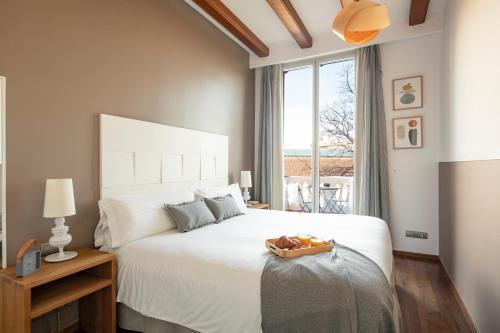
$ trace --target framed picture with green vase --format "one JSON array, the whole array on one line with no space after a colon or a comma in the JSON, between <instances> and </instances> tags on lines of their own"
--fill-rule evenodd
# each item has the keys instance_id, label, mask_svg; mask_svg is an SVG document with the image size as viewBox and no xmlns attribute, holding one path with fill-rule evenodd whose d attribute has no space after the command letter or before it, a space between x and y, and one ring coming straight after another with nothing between
<instances>
[{"instance_id":1,"label":"framed picture with green vase","mask_svg":"<svg viewBox=\"0 0 500 333\"><path fill-rule=\"evenodd\" d=\"M393 110L395 111L411 109L423 108L423 76L416 76L410 77L397 79L393 80Z\"/></svg>"}]
</instances>

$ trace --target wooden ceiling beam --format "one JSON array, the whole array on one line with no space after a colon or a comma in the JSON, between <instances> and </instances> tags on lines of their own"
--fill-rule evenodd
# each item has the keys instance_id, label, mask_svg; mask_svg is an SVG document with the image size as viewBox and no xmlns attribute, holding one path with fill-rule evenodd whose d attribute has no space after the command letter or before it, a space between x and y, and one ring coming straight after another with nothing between
<instances>
[{"instance_id":1,"label":"wooden ceiling beam","mask_svg":"<svg viewBox=\"0 0 500 333\"><path fill-rule=\"evenodd\" d=\"M309 33L293 6L289 0L266 0L270 6L299 45L303 49L312 47L312 38Z\"/></svg>"},{"instance_id":2,"label":"wooden ceiling beam","mask_svg":"<svg viewBox=\"0 0 500 333\"><path fill-rule=\"evenodd\" d=\"M423 24L425 21L427 13L430 0L412 0L411 3L409 19L409 25L412 26Z\"/></svg>"},{"instance_id":3,"label":"wooden ceiling beam","mask_svg":"<svg viewBox=\"0 0 500 333\"><path fill-rule=\"evenodd\" d=\"M265 57L269 55L269 49L246 25L226 6L219 0L193 0L194 3L220 24L251 50L259 57Z\"/></svg>"}]
</instances>

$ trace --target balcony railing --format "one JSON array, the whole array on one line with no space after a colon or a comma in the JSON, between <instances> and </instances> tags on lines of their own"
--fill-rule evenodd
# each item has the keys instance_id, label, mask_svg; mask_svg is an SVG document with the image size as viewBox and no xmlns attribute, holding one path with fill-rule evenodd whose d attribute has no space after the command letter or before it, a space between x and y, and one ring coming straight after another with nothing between
<instances>
[{"instance_id":1,"label":"balcony railing","mask_svg":"<svg viewBox=\"0 0 500 333\"><path fill-rule=\"evenodd\" d=\"M331 176L320 177L319 210L321 213L336 214L352 214L353 177ZM304 176L287 176L285 179L285 197L287 210L307 213L312 212L313 208L312 199L312 177Z\"/></svg>"}]
</instances>

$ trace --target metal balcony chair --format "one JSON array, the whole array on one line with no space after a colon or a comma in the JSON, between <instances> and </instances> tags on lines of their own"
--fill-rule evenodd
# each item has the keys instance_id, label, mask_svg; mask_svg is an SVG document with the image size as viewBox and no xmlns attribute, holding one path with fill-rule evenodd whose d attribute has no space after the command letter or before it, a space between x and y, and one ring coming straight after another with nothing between
<instances>
[{"instance_id":1,"label":"metal balcony chair","mask_svg":"<svg viewBox=\"0 0 500 333\"><path fill-rule=\"evenodd\" d=\"M301 186L299 184L298 188L299 196L299 200L298 204L301 210L299 211L309 213L312 211L312 201L306 201L304 198L304 197Z\"/></svg>"},{"instance_id":2,"label":"metal balcony chair","mask_svg":"<svg viewBox=\"0 0 500 333\"><path fill-rule=\"evenodd\" d=\"M333 205L333 210L338 214L346 214L346 209L350 204L351 197L352 191L352 187L349 185L344 185L333 200L332 199Z\"/></svg>"}]
</instances>

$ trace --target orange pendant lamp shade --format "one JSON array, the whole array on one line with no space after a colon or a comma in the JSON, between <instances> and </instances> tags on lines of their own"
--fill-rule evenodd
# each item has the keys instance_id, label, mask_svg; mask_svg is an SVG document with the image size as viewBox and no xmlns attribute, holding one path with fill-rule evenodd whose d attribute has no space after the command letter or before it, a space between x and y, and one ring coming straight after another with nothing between
<instances>
[{"instance_id":1,"label":"orange pendant lamp shade","mask_svg":"<svg viewBox=\"0 0 500 333\"><path fill-rule=\"evenodd\" d=\"M380 4L370 0L340 0L343 7L335 18L332 26L333 32L349 44L364 44L374 39L379 33L381 29L391 26L387 6L384 4Z\"/></svg>"}]
</instances>

